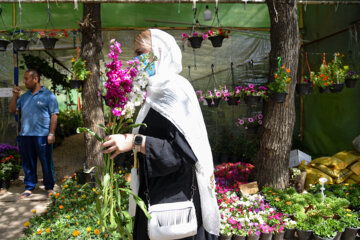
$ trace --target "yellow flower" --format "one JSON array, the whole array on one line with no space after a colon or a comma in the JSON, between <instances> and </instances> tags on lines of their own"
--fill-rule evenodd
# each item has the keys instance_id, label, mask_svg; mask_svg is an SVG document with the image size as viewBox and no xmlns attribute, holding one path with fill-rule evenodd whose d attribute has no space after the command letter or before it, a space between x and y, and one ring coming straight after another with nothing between
<instances>
[{"instance_id":1,"label":"yellow flower","mask_svg":"<svg viewBox=\"0 0 360 240\"><path fill-rule=\"evenodd\" d=\"M280 199L278 198L273 199L276 201L280 201Z\"/></svg>"},{"instance_id":2,"label":"yellow flower","mask_svg":"<svg viewBox=\"0 0 360 240\"><path fill-rule=\"evenodd\" d=\"M33 236L37 235L35 234L37 233L33 233Z\"/></svg>"},{"instance_id":3,"label":"yellow flower","mask_svg":"<svg viewBox=\"0 0 360 240\"><path fill-rule=\"evenodd\" d=\"M46 233L50 233L51 229L50 231L50 228L46 228L45 232L46 230Z\"/></svg>"},{"instance_id":4,"label":"yellow flower","mask_svg":"<svg viewBox=\"0 0 360 240\"><path fill-rule=\"evenodd\" d=\"M100 220L99 221L98 219L97 224L100 225Z\"/></svg>"},{"instance_id":5,"label":"yellow flower","mask_svg":"<svg viewBox=\"0 0 360 240\"><path fill-rule=\"evenodd\" d=\"M75 58L72 58L72 62L75 62Z\"/></svg>"},{"instance_id":6,"label":"yellow flower","mask_svg":"<svg viewBox=\"0 0 360 240\"><path fill-rule=\"evenodd\" d=\"M351 214L347 214L347 216L351 217L353 215Z\"/></svg>"},{"instance_id":7,"label":"yellow flower","mask_svg":"<svg viewBox=\"0 0 360 240\"><path fill-rule=\"evenodd\" d=\"M89 217L85 216L83 217L86 219Z\"/></svg>"},{"instance_id":8,"label":"yellow flower","mask_svg":"<svg viewBox=\"0 0 360 240\"><path fill-rule=\"evenodd\" d=\"M74 230L72 233L73 236L76 237L81 233L77 230Z\"/></svg>"},{"instance_id":9,"label":"yellow flower","mask_svg":"<svg viewBox=\"0 0 360 240\"><path fill-rule=\"evenodd\" d=\"M100 234L100 230L99 229L95 229L94 232L97 236L98 235Z\"/></svg>"},{"instance_id":10,"label":"yellow flower","mask_svg":"<svg viewBox=\"0 0 360 240\"><path fill-rule=\"evenodd\" d=\"M84 211L84 208L81 208L81 211Z\"/></svg>"},{"instance_id":11,"label":"yellow flower","mask_svg":"<svg viewBox=\"0 0 360 240\"><path fill-rule=\"evenodd\" d=\"M30 222L28 221L24 223L24 225L25 227L29 227L30 226Z\"/></svg>"},{"instance_id":12,"label":"yellow flower","mask_svg":"<svg viewBox=\"0 0 360 240\"><path fill-rule=\"evenodd\" d=\"M40 235L41 235L42 231L41 229L38 229L36 233Z\"/></svg>"},{"instance_id":13,"label":"yellow flower","mask_svg":"<svg viewBox=\"0 0 360 240\"><path fill-rule=\"evenodd\" d=\"M48 221L49 224L51 222L49 218Z\"/></svg>"},{"instance_id":14,"label":"yellow flower","mask_svg":"<svg viewBox=\"0 0 360 240\"><path fill-rule=\"evenodd\" d=\"M64 188L68 188L68 185L67 184L62 187Z\"/></svg>"},{"instance_id":15,"label":"yellow flower","mask_svg":"<svg viewBox=\"0 0 360 240\"><path fill-rule=\"evenodd\" d=\"M93 190L91 191L96 192L96 189L94 188L91 189Z\"/></svg>"},{"instance_id":16,"label":"yellow flower","mask_svg":"<svg viewBox=\"0 0 360 240\"><path fill-rule=\"evenodd\" d=\"M120 170L119 173L120 174L123 172Z\"/></svg>"},{"instance_id":17,"label":"yellow flower","mask_svg":"<svg viewBox=\"0 0 360 240\"><path fill-rule=\"evenodd\" d=\"M99 194L98 190L97 192L96 190L96 194Z\"/></svg>"},{"instance_id":18,"label":"yellow flower","mask_svg":"<svg viewBox=\"0 0 360 240\"><path fill-rule=\"evenodd\" d=\"M36 209L32 209L31 212L35 214L36 214Z\"/></svg>"},{"instance_id":19,"label":"yellow flower","mask_svg":"<svg viewBox=\"0 0 360 240\"><path fill-rule=\"evenodd\" d=\"M88 233L89 232L92 230L91 227L87 227L86 229Z\"/></svg>"},{"instance_id":20,"label":"yellow flower","mask_svg":"<svg viewBox=\"0 0 360 240\"><path fill-rule=\"evenodd\" d=\"M346 209L347 212L351 212L351 210L350 209Z\"/></svg>"},{"instance_id":21,"label":"yellow flower","mask_svg":"<svg viewBox=\"0 0 360 240\"><path fill-rule=\"evenodd\" d=\"M86 198L86 195L82 195L81 198L84 199Z\"/></svg>"},{"instance_id":22,"label":"yellow flower","mask_svg":"<svg viewBox=\"0 0 360 240\"><path fill-rule=\"evenodd\" d=\"M68 215L65 217L68 219L70 219L70 216Z\"/></svg>"}]
</instances>

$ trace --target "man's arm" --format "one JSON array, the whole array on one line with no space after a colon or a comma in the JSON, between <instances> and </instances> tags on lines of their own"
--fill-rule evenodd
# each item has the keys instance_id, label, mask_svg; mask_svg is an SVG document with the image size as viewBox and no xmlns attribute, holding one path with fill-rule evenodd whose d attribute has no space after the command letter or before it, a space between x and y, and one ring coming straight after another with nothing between
<instances>
[{"instance_id":1,"label":"man's arm","mask_svg":"<svg viewBox=\"0 0 360 240\"><path fill-rule=\"evenodd\" d=\"M58 115L57 114L53 114L51 115L50 124L50 128L48 138L48 144L52 144L55 143L55 132L57 124Z\"/></svg>"},{"instance_id":2,"label":"man's arm","mask_svg":"<svg viewBox=\"0 0 360 240\"><path fill-rule=\"evenodd\" d=\"M13 95L9 106L9 111L12 113L16 113L17 104L17 100L20 94L20 88L17 86L15 86L12 91Z\"/></svg>"}]
</instances>

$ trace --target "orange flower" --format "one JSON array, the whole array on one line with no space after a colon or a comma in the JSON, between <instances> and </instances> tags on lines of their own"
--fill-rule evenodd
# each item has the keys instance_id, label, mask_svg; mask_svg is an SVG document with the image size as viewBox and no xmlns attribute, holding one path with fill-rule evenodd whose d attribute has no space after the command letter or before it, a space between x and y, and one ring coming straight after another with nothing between
<instances>
[{"instance_id":1,"label":"orange flower","mask_svg":"<svg viewBox=\"0 0 360 240\"><path fill-rule=\"evenodd\" d=\"M290 73L290 69L286 69L287 73Z\"/></svg>"},{"instance_id":2,"label":"orange flower","mask_svg":"<svg viewBox=\"0 0 360 240\"><path fill-rule=\"evenodd\" d=\"M72 62L75 62L75 58L72 58Z\"/></svg>"},{"instance_id":3,"label":"orange flower","mask_svg":"<svg viewBox=\"0 0 360 240\"><path fill-rule=\"evenodd\" d=\"M37 234L41 235L42 231L43 230L39 229L37 230Z\"/></svg>"},{"instance_id":4,"label":"orange flower","mask_svg":"<svg viewBox=\"0 0 360 240\"><path fill-rule=\"evenodd\" d=\"M56 193L55 196L57 199L59 197L60 193Z\"/></svg>"},{"instance_id":5,"label":"orange flower","mask_svg":"<svg viewBox=\"0 0 360 240\"><path fill-rule=\"evenodd\" d=\"M351 193L346 193L346 195L349 195Z\"/></svg>"},{"instance_id":6,"label":"orange flower","mask_svg":"<svg viewBox=\"0 0 360 240\"><path fill-rule=\"evenodd\" d=\"M99 229L95 229L94 232L97 236L98 235L100 234L100 230Z\"/></svg>"},{"instance_id":7,"label":"orange flower","mask_svg":"<svg viewBox=\"0 0 360 240\"><path fill-rule=\"evenodd\" d=\"M275 195L278 194L274 192L271 194Z\"/></svg>"},{"instance_id":8,"label":"orange flower","mask_svg":"<svg viewBox=\"0 0 360 240\"><path fill-rule=\"evenodd\" d=\"M53 194L53 192L51 192L50 191L49 196L52 196Z\"/></svg>"},{"instance_id":9,"label":"orange flower","mask_svg":"<svg viewBox=\"0 0 360 240\"><path fill-rule=\"evenodd\" d=\"M76 237L81 233L77 230L74 230L72 233L73 236Z\"/></svg>"},{"instance_id":10,"label":"orange flower","mask_svg":"<svg viewBox=\"0 0 360 240\"><path fill-rule=\"evenodd\" d=\"M278 198L273 199L278 202L279 201L281 200Z\"/></svg>"},{"instance_id":11,"label":"orange flower","mask_svg":"<svg viewBox=\"0 0 360 240\"><path fill-rule=\"evenodd\" d=\"M285 65L284 65L280 68L284 69L285 67Z\"/></svg>"},{"instance_id":12,"label":"orange flower","mask_svg":"<svg viewBox=\"0 0 360 240\"><path fill-rule=\"evenodd\" d=\"M276 78L278 78L278 75L273 76Z\"/></svg>"},{"instance_id":13,"label":"orange flower","mask_svg":"<svg viewBox=\"0 0 360 240\"><path fill-rule=\"evenodd\" d=\"M61 206L60 204L59 209L62 210L64 206L62 204Z\"/></svg>"},{"instance_id":14,"label":"orange flower","mask_svg":"<svg viewBox=\"0 0 360 240\"><path fill-rule=\"evenodd\" d=\"M105 238L109 237L108 236L107 232L105 235Z\"/></svg>"},{"instance_id":15,"label":"orange flower","mask_svg":"<svg viewBox=\"0 0 360 240\"><path fill-rule=\"evenodd\" d=\"M320 74L320 77L324 77L325 75L324 74Z\"/></svg>"},{"instance_id":16,"label":"orange flower","mask_svg":"<svg viewBox=\"0 0 360 240\"><path fill-rule=\"evenodd\" d=\"M285 203L288 205L290 205L293 204L289 201Z\"/></svg>"},{"instance_id":17,"label":"orange flower","mask_svg":"<svg viewBox=\"0 0 360 240\"><path fill-rule=\"evenodd\" d=\"M327 86L328 84L326 81L325 85Z\"/></svg>"},{"instance_id":18,"label":"orange flower","mask_svg":"<svg viewBox=\"0 0 360 240\"><path fill-rule=\"evenodd\" d=\"M46 231L45 229L46 233L50 233L51 229L50 228L46 228Z\"/></svg>"}]
</instances>

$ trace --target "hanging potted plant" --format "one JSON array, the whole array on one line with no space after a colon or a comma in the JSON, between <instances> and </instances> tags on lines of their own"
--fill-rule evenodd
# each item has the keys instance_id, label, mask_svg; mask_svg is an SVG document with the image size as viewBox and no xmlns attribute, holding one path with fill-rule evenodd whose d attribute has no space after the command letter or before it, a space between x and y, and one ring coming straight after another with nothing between
<instances>
[{"instance_id":1,"label":"hanging potted plant","mask_svg":"<svg viewBox=\"0 0 360 240\"><path fill-rule=\"evenodd\" d=\"M208 37L209 36L205 33L202 33L194 32L190 35L189 36L186 32L182 33L182 41L188 40L190 43L192 48L200 48L203 40L207 39Z\"/></svg>"},{"instance_id":2,"label":"hanging potted plant","mask_svg":"<svg viewBox=\"0 0 360 240\"><path fill-rule=\"evenodd\" d=\"M268 86L268 91L271 95L274 102L280 103L285 102L287 94L288 86L288 85L291 81L290 73L290 69L286 68L285 69L285 65L281 66L281 59L282 58L278 57L278 68L275 74L274 75L274 81L271 82Z\"/></svg>"},{"instance_id":3,"label":"hanging potted plant","mask_svg":"<svg viewBox=\"0 0 360 240\"><path fill-rule=\"evenodd\" d=\"M268 89L266 88L268 87L260 86L256 87L252 84L250 84L246 87L243 87L242 90L245 102L248 106L255 106L260 102L261 98L267 99L267 95L266 94Z\"/></svg>"},{"instance_id":4,"label":"hanging potted plant","mask_svg":"<svg viewBox=\"0 0 360 240\"><path fill-rule=\"evenodd\" d=\"M13 32L12 36L13 48L16 51L22 51L26 50L29 43L31 39L28 35L21 31L22 32Z\"/></svg>"},{"instance_id":5,"label":"hanging potted plant","mask_svg":"<svg viewBox=\"0 0 360 240\"><path fill-rule=\"evenodd\" d=\"M75 60L75 58L72 58L72 66L71 68L72 74L68 79L70 84L70 88L73 89L77 89L81 87L83 83L84 80L89 76L91 72L86 69L86 60L82 60L82 58L80 57Z\"/></svg>"},{"instance_id":6,"label":"hanging potted plant","mask_svg":"<svg viewBox=\"0 0 360 240\"><path fill-rule=\"evenodd\" d=\"M52 49L54 48L57 41L62 38L67 38L68 36L68 34L66 30L60 31L62 30L54 30L56 31L47 32L41 31L43 32L38 32L37 37L39 38L43 45L45 49Z\"/></svg>"},{"instance_id":7,"label":"hanging potted plant","mask_svg":"<svg viewBox=\"0 0 360 240\"><path fill-rule=\"evenodd\" d=\"M302 71L302 76L304 76L300 78L300 82L296 84L296 91L297 93L303 95L310 94L312 93L313 85L313 81L312 83L314 73L312 72L311 72L307 56L307 51L305 54L305 63L302 69L303 72L307 65L307 67L309 76L305 75L305 77Z\"/></svg>"},{"instance_id":8,"label":"hanging potted plant","mask_svg":"<svg viewBox=\"0 0 360 240\"><path fill-rule=\"evenodd\" d=\"M208 33L208 38L211 42L213 47L221 47L222 45L222 43L225 38L229 38L230 30L225 30L225 31L220 28L219 29L213 30L209 30Z\"/></svg>"},{"instance_id":9,"label":"hanging potted plant","mask_svg":"<svg viewBox=\"0 0 360 240\"><path fill-rule=\"evenodd\" d=\"M247 134L252 135L256 135L258 130L259 126L263 125L262 124L263 115L261 114L257 114L257 115L247 118L246 117L242 118L238 118L238 119L235 123L236 126L241 127L245 129Z\"/></svg>"},{"instance_id":10,"label":"hanging potted plant","mask_svg":"<svg viewBox=\"0 0 360 240\"><path fill-rule=\"evenodd\" d=\"M360 75L353 71L349 71L347 74L346 78L345 79L345 84L347 88L355 88L356 84L356 82L360 79Z\"/></svg>"},{"instance_id":11,"label":"hanging potted plant","mask_svg":"<svg viewBox=\"0 0 360 240\"><path fill-rule=\"evenodd\" d=\"M209 90L207 92L204 97L205 101L207 102L207 106L210 107L218 107L219 104L222 97L222 93L215 88L213 92Z\"/></svg>"},{"instance_id":12,"label":"hanging potted plant","mask_svg":"<svg viewBox=\"0 0 360 240\"><path fill-rule=\"evenodd\" d=\"M240 87L235 87L234 91L231 91L229 92L225 85L221 91L223 98L228 104L229 105L238 105L240 102L240 98L242 94L241 89L238 88Z\"/></svg>"},{"instance_id":13,"label":"hanging potted plant","mask_svg":"<svg viewBox=\"0 0 360 240\"><path fill-rule=\"evenodd\" d=\"M341 92L344 86L345 77L347 76L347 72L349 71L349 67L346 65L344 66L342 62L342 57L343 59L344 55L338 52L335 57L333 61L328 66L331 78L330 87L330 91L333 93L337 93Z\"/></svg>"},{"instance_id":14,"label":"hanging potted plant","mask_svg":"<svg viewBox=\"0 0 360 240\"><path fill-rule=\"evenodd\" d=\"M8 35L0 35L0 51L6 51L7 46L10 42L10 36Z\"/></svg>"}]
</instances>

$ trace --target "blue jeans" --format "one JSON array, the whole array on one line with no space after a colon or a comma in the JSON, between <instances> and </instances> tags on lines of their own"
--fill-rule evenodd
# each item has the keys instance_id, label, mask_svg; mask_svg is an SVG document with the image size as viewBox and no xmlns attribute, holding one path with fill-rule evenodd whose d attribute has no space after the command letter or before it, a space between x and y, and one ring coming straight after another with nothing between
<instances>
[{"instance_id":1,"label":"blue jeans","mask_svg":"<svg viewBox=\"0 0 360 240\"><path fill-rule=\"evenodd\" d=\"M43 182L46 190L53 189L55 182L55 177L52 156L53 145L47 143L47 136L20 136L19 146L22 162L23 170L24 168L25 177L24 181L26 190L33 190L37 183L37 159L39 158L42 166L43 178Z\"/></svg>"}]
</instances>

